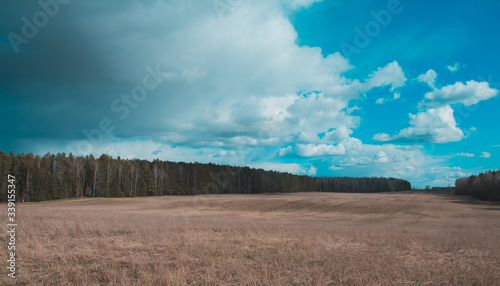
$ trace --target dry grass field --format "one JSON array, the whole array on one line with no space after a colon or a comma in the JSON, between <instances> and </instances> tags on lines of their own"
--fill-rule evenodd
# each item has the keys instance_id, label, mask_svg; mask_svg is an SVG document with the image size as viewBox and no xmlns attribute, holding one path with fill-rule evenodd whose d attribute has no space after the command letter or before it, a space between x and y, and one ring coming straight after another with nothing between
<instances>
[{"instance_id":1,"label":"dry grass field","mask_svg":"<svg viewBox=\"0 0 500 286\"><path fill-rule=\"evenodd\" d=\"M17 280L8 279L6 267L2 266L0 284L7 285L359 285L500 285L500 209L498 205L465 200L450 195L408 192L404 193L368 194L313 193L245 195L216 195L192 197L160 197L113 199L84 199L20 204L17 210L18 229L17 238ZM6 232L0 240L1 247L6 250ZM4 226L7 222L5 214L0 221Z\"/></svg>"}]
</instances>

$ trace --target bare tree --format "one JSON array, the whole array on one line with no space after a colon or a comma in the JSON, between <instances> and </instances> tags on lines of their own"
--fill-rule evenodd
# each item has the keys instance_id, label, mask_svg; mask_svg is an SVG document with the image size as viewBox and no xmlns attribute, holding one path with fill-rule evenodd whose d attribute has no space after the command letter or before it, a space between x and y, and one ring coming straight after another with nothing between
<instances>
[{"instance_id":1,"label":"bare tree","mask_svg":"<svg viewBox=\"0 0 500 286\"><path fill-rule=\"evenodd\" d=\"M95 160L94 163L94 172L93 189L93 197L95 197L96 189L96 183L97 177L99 166L99 164L97 160Z\"/></svg>"},{"instance_id":2,"label":"bare tree","mask_svg":"<svg viewBox=\"0 0 500 286\"><path fill-rule=\"evenodd\" d=\"M30 180L32 175L29 168L27 168L26 183L26 189L23 195L22 202L31 200L30 199Z\"/></svg>"},{"instance_id":3,"label":"bare tree","mask_svg":"<svg viewBox=\"0 0 500 286\"><path fill-rule=\"evenodd\" d=\"M161 170L159 171L158 165L156 162L153 166L154 183L155 189L155 195L158 195L157 188L158 190L158 183L159 173Z\"/></svg>"},{"instance_id":4,"label":"bare tree","mask_svg":"<svg viewBox=\"0 0 500 286\"><path fill-rule=\"evenodd\" d=\"M135 176L134 192L134 195L137 196L137 185L139 177L139 169L136 169Z\"/></svg>"},{"instance_id":5,"label":"bare tree","mask_svg":"<svg viewBox=\"0 0 500 286\"><path fill-rule=\"evenodd\" d=\"M164 181L165 173L162 168L161 170L160 168L159 188L161 191L162 189L162 194L164 194Z\"/></svg>"},{"instance_id":6,"label":"bare tree","mask_svg":"<svg viewBox=\"0 0 500 286\"><path fill-rule=\"evenodd\" d=\"M139 177L139 168L135 167L132 163L131 168L131 177L134 182L134 194L136 197L137 193L137 185ZM130 195L131 197L131 193L130 191Z\"/></svg>"},{"instance_id":7,"label":"bare tree","mask_svg":"<svg viewBox=\"0 0 500 286\"><path fill-rule=\"evenodd\" d=\"M131 172L131 177L132 181L134 181L135 167L132 163L130 170ZM132 194L132 188L130 188L130 193L129 195L131 198Z\"/></svg>"},{"instance_id":8,"label":"bare tree","mask_svg":"<svg viewBox=\"0 0 500 286\"><path fill-rule=\"evenodd\" d=\"M75 157L75 177L76 193L78 198L79 196L79 180L81 171L80 166L80 161L79 157ZM83 194L83 189L82 192Z\"/></svg>"},{"instance_id":9,"label":"bare tree","mask_svg":"<svg viewBox=\"0 0 500 286\"><path fill-rule=\"evenodd\" d=\"M111 179L113 175L113 171L114 171L113 167L111 163L111 160L108 160L107 170L106 175L106 183L107 181L106 188L106 196L110 195L109 194L109 186Z\"/></svg>"},{"instance_id":10,"label":"bare tree","mask_svg":"<svg viewBox=\"0 0 500 286\"><path fill-rule=\"evenodd\" d=\"M124 166L120 163L118 166L119 183L119 188L121 194L122 184L123 168L123 167Z\"/></svg>"},{"instance_id":11,"label":"bare tree","mask_svg":"<svg viewBox=\"0 0 500 286\"><path fill-rule=\"evenodd\" d=\"M82 187L82 197L85 195L84 190L85 192L85 187L84 189L86 176L86 172L85 168L83 172Z\"/></svg>"}]
</instances>

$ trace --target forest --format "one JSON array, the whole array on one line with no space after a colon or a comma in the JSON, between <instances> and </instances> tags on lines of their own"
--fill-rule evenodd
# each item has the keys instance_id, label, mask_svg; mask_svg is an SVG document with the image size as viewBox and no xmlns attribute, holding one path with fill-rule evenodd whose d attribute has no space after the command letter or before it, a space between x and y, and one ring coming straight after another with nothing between
<instances>
[{"instance_id":1,"label":"forest","mask_svg":"<svg viewBox=\"0 0 500 286\"><path fill-rule=\"evenodd\" d=\"M487 171L489 172L481 173L475 177L475 175L468 177L457 179L455 183L455 189L457 195L469 195L478 199L496 201L500 201L500 171Z\"/></svg>"},{"instance_id":2,"label":"forest","mask_svg":"<svg viewBox=\"0 0 500 286\"><path fill-rule=\"evenodd\" d=\"M97 158L91 155L86 157L62 153L54 154L48 153L43 156L35 155L31 153L11 154L0 151L0 174L3 179L0 184L1 188L0 201L7 201L8 174L16 177L16 200L25 202L84 197L124 197L180 195L217 194L237 193L242 194L293 192L384 192L410 190L412 185L406 180L390 178L313 177L253 168L211 164L174 162L155 160L151 162L146 160L113 158L105 154Z\"/></svg>"}]
</instances>

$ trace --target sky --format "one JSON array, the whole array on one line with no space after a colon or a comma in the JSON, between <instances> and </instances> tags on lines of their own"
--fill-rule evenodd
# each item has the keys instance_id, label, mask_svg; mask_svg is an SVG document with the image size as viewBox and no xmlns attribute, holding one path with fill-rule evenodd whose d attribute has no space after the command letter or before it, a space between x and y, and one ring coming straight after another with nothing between
<instances>
[{"instance_id":1,"label":"sky","mask_svg":"<svg viewBox=\"0 0 500 286\"><path fill-rule=\"evenodd\" d=\"M416 187L453 185L457 178L499 168L500 145L499 118L500 98L499 36L500 0L471 1L353 0L197 0L87 1L65 0L15 1L0 0L0 151L43 155L47 152L98 156L105 153L114 157L225 164L317 176L395 177L409 180Z\"/></svg>"}]
</instances>

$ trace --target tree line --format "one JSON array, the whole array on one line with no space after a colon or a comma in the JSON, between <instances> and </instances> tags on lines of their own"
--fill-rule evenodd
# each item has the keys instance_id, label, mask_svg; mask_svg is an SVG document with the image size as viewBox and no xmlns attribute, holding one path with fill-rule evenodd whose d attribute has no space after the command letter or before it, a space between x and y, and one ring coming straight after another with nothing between
<instances>
[{"instance_id":1,"label":"tree line","mask_svg":"<svg viewBox=\"0 0 500 286\"><path fill-rule=\"evenodd\" d=\"M31 154L10 154L0 151L0 163L1 185L0 201L7 201L7 178L8 174L16 176L17 201L42 201L58 199L85 197L125 197L181 195L215 194L230 193L247 194L285 192L384 192L410 190L411 186L408 181L392 178L313 177L259 169L210 164L174 162L155 160L151 162L146 160L113 158L105 154L96 159L93 155L83 157L62 153L54 154L48 153L43 156Z\"/></svg>"},{"instance_id":2,"label":"tree line","mask_svg":"<svg viewBox=\"0 0 500 286\"><path fill-rule=\"evenodd\" d=\"M457 179L455 183L455 188L456 194L461 195L469 195L482 200L500 201L500 170L498 171L490 171L482 173L476 176L475 175L468 177Z\"/></svg>"}]
</instances>

